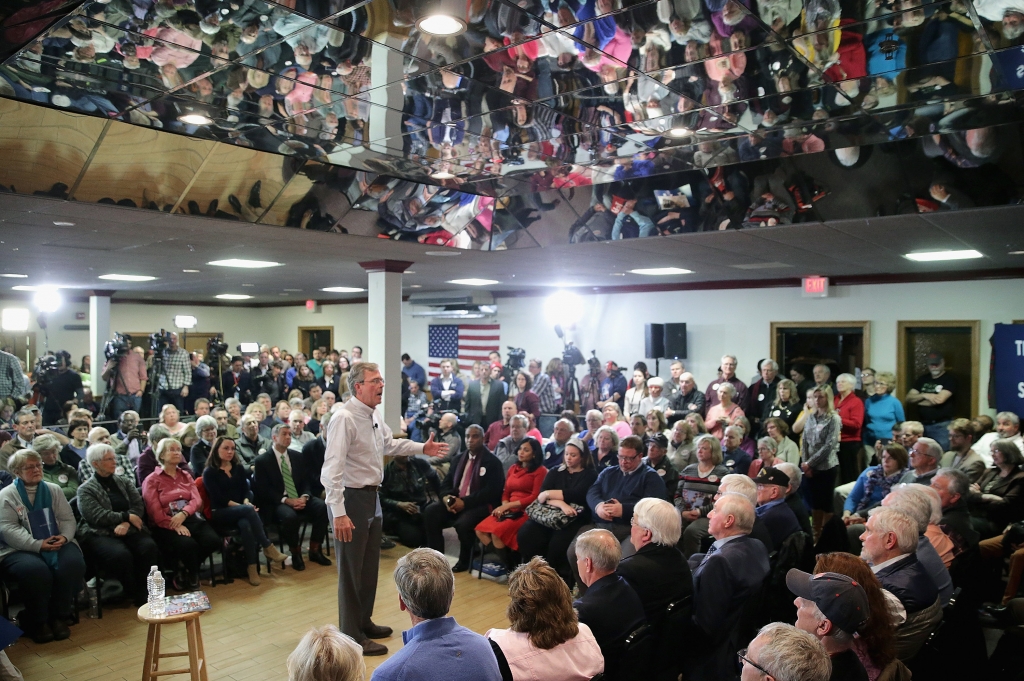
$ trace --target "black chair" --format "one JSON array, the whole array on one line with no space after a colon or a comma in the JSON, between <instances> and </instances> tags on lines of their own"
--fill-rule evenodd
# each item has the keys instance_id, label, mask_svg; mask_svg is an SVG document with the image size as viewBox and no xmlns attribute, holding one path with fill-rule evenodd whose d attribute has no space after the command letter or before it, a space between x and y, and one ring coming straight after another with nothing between
<instances>
[{"instance_id":1,"label":"black chair","mask_svg":"<svg viewBox=\"0 0 1024 681\"><path fill-rule=\"evenodd\" d=\"M653 631L649 625L644 624L628 635L622 644L621 669L624 679L627 675L629 679L641 679L648 671L654 642ZM608 681L615 681L611 676Z\"/></svg>"},{"instance_id":2,"label":"black chair","mask_svg":"<svg viewBox=\"0 0 1024 681\"><path fill-rule=\"evenodd\" d=\"M692 618L693 598L692 593L670 603L666 607L656 639L654 655L655 665L654 676L657 681L676 681L683 668L683 659L680 642L690 639L690 634L693 627Z\"/></svg>"},{"instance_id":3,"label":"black chair","mask_svg":"<svg viewBox=\"0 0 1024 681\"><path fill-rule=\"evenodd\" d=\"M282 553L286 553L286 548L280 533L278 523L274 522L267 522L266 517L260 515L264 523L264 529L267 536L273 543L277 544L279 549ZM305 541L306 535L310 525L308 521L304 520L300 522L299 531L299 547L301 552L301 547ZM264 558L268 575L272 574L272 561L264 553ZM325 541L325 544L329 543Z\"/></svg>"},{"instance_id":4,"label":"black chair","mask_svg":"<svg viewBox=\"0 0 1024 681\"><path fill-rule=\"evenodd\" d=\"M603 673L599 673L590 679L592 680L590 681L603 681L605 677Z\"/></svg>"}]
</instances>

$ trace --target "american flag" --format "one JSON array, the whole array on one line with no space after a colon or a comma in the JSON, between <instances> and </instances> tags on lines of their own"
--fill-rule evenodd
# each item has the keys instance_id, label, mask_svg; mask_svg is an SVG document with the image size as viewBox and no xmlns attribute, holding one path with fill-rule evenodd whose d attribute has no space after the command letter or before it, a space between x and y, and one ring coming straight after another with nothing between
<instances>
[{"instance_id":1,"label":"american flag","mask_svg":"<svg viewBox=\"0 0 1024 681\"><path fill-rule=\"evenodd\" d=\"M499 351L500 331L500 324L433 324L428 327L429 378L433 378L440 375L440 361L447 358L457 358L461 371L468 372L474 361L488 361L488 352Z\"/></svg>"}]
</instances>

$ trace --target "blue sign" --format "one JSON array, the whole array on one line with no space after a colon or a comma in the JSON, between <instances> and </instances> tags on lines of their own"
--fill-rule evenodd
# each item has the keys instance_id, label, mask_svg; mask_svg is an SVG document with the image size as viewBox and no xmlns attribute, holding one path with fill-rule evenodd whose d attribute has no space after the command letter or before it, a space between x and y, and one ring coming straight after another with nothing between
<instances>
[{"instance_id":1,"label":"blue sign","mask_svg":"<svg viewBox=\"0 0 1024 681\"><path fill-rule=\"evenodd\" d=\"M996 324L993 339L993 375L995 386L995 407L997 411L1009 411L1019 414L1024 414L1024 324Z\"/></svg>"}]
</instances>

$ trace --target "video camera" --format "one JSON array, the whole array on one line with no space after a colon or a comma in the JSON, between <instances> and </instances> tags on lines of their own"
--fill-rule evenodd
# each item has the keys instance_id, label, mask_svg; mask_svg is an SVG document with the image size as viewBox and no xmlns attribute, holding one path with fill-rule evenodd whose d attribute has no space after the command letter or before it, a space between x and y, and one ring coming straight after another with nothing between
<instances>
[{"instance_id":1,"label":"video camera","mask_svg":"<svg viewBox=\"0 0 1024 681\"><path fill-rule=\"evenodd\" d=\"M558 337L563 340L564 347L562 357L563 364L567 365L571 368L584 363L585 359L581 351L575 347L574 343L565 339L565 335L561 325L555 325L554 329Z\"/></svg>"},{"instance_id":2,"label":"video camera","mask_svg":"<svg viewBox=\"0 0 1024 681\"><path fill-rule=\"evenodd\" d=\"M150 348L155 354L162 354L168 347L171 341L171 333L160 328L160 331L154 333L149 336Z\"/></svg>"},{"instance_id":3,"label":"video camera","mask_svg":"<svg viewBox=\"0 0 1024 681\"><path fill-rule=\"evenodd\" d=\"M220 373L221 365L221 359L229 355L229 345L224 341L222 336L219 335L209 339L207 343L206 362L208 366Z\"/></svg>"},{"instance_id":4,"label":"video camera","mask_svg":"<svg viewBox=\"0 0 1024 681\"><path fill-rule=\"evenodd\" d=\"M457 420L456 429L463 430L459 427L463 420L460 414L453 410L441 410L442 399L438 398L422 409L417 414L414 420L415 425L426 438L432 430L440 432L439 422L442 416L449 413L454 414Z\"/></svg>"},{"instance_id":5,"label":"video camera","mask_svg":"<svg viewBox=\"0 0 1024 681\"><path fill-rule=\"evenodd\" d=\"M116 360L128 354L131 350L131 337L120 333L115 332L113 338L107 341L104 347L104 355L107 360Z\"/></svg>"},{"instance_id":6,"label":"video camera","mask_svg":"<svg viewBox=\"0 0 1024 681\"><path fill-rule=\"evenodd\" d=\"M523 367L526 354L525 349L508 346L508 357L506 363L506 367L513 371L517 371Z\"/></svg>"},{"instance_id":7,"label":"video camera","mask_svg":"<svg viewBox=\"0 0 1024 681\"><path fill-rule=\"evenodd\" d=\"M53 355L45 355L38 358L33 371L36 382L44 386L48 384L59 371L60 363L57 357Z\"/></svg>"},{"instance_id":8,"label":"video camera","mask_svg":"<svg viewBox=\"0 0 1024 681\"><path fill-rule=\"evenodd\" d=\"M596 350L592 350L592 355L587 361L588 366L591 374L596 376L600 373L602 369L601 362L596 354Z\"/></svg>"}]
</instances>

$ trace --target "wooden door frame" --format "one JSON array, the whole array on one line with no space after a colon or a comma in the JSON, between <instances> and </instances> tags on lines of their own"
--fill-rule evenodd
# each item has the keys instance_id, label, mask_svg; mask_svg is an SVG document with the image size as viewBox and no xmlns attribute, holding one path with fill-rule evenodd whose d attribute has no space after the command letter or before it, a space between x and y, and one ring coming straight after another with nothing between
<instances>
[{"instance_id":1,"label":"wooden door frame","mask_svg":"<svg viewBox=\"0 0 1024 681\"><path fill-rule=\"evenodd\" d=\"M871 350L870 321L814 321L810 322L770 322L770 355L775 361L780 363L780 374L785 370L781 366L782 358L778 357L777 336L779 331L787 329L812 328L830 329L841 328L859 328L862 333L862 360L864 367L871 366L870 360Z\"/></svg>"},{"instance_id":2,"label":"wooden door frame","mask_svg":"<svg viewBox=\"0 0 1024 681\"><path fill-rule=\"evenodd\" d=\"M907 329L912 328L969 328L971 332L971 355L972 373L970 406L972 415L979 413L980 359L980 320L909 320L897 322L897 350L896 369L897 381L896 396L902 402L909 389L905 379L905 360L907 348Z\"/></svg>"},{"instance_id":3,"label":"wooden door frame","mask_svg":"<svg viewBox=\"0 0 1024 681\"><path fill-rule=\"evenodd\" d=\"M312 347L307 354L303 349L303 336L305 331L317 331L328 330L330 333L330 342L328 345L328 351L334 347L334 325L317 325L315 326L299 326L297 332L297 352L303 352L307 355L307 359L312 357Z\"/></svg>"}]
</instances>

